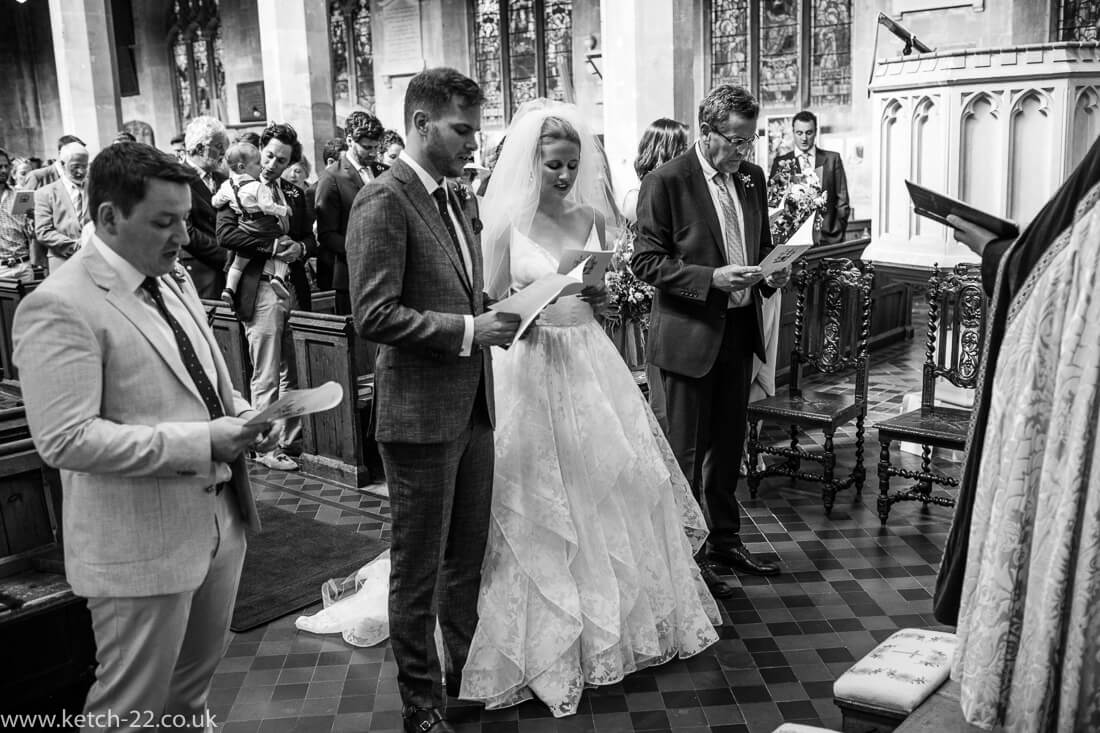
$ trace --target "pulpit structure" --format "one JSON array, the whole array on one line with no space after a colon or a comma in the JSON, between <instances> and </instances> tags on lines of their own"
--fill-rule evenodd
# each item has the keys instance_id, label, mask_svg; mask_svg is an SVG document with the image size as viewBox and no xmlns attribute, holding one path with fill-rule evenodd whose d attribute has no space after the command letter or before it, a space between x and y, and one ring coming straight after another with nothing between
<instances>
[{"instance_id":1,"label":"pulpit structure","mask_svg":"<svg viewBox=\"0 0 1100 733\"><path fill-rule=\"evenodd\" d=\"M1100 133L1100 43L1067 42L920 54L877 61L870 87L873 114L872 242L861 256L893 274L908 273L914 281L926 280L934 263L943 268L978 259L944 226L914 214L904 181L908 179L1019 223L1022 230L1079 162Z\"/></svg>"}]
</instances>

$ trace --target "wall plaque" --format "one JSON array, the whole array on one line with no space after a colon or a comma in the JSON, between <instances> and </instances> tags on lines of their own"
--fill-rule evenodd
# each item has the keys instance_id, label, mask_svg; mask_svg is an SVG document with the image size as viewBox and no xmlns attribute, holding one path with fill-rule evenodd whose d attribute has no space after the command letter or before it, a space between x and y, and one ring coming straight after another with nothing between
<instances>
[{"instance_id":1,"label":"wall plaque","mask_svg":"<svg viewBox=\"0 0 1100 733\"><path fill-rule=\"evenodd\" d=\"M242 124L254 124L266 122L267 118L264 81L256 81L255 82L241 83L237 85L239 119Z\"/></svg>"},{"instance_id":2,"label":"wall plaque","mask_svg":"<svg viewBox=\"0 0 1100 733\"><path fill-rule=\"evenodd\" d=\"M386 76L413 75L424 69L423 51L419 0L389 0L381 4L381 20L382 30L380 36L383 48L382 59L382 74Z\"/></svg>"}]
</instances>

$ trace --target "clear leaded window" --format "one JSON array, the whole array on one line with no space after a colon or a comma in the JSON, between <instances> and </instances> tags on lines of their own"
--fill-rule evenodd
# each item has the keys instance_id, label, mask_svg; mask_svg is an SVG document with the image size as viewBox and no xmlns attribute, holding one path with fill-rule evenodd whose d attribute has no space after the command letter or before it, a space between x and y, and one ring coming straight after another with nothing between
<instances>
[{"instance_id":1,"label":"clear leaded window","mask_svg":"<svg viewBox=\"0 0 1100 733\"><path fill-rule=\"evenodd\" d=\"M1098 25L1100 25L1100 0L1057 0L1056 35L1056 41L1095 41L1100 40L1098 33Z\"/></svg>"},{"instance_id":2,"label":"clear leaded window","mask_svg":"<svg viewBox=\"0 0 1100 733\"><path fill-rule=\"evenodd\" d=\"M171 12L169 38L177 113L181 130L195 116L208 115L227 121L225 80L218 0L174 0Z\"/></svg>"},{"instance_id":3,"label":"clear leaded window","mask_svg":"<svg viewBox=\"0 0 1100 733\"><path fill-rule=\"evenodd\" d=\"M370 0L333 0L329 5L328 25L333 87L333 97L338 110L345 114L353 108L363 108L373 113L375 108L372 25Z\"/></svg>"},{"instance_id":4,"label":"clear leaded window","mask_svg":"<svg viewBox=\"0 0 1100 733\"><path fill-rule=\"evenodd\" d=\"M546 97L563 101L573 101L572 46L572 0L474 0L474 72L487 100L482 110L484 126L489 129L503 127L522 103L540 97Z\"/></svg>"},{"instance_id":5,"label":"clear leaded window","mask_svg":"<svg viewBox=\"0 0 1100 733\"><path fill-rule=\"evenodd\" d=\"M797 109L809 106L849 104L851 95L851 0L708 0L711 85L733 83L751 88L764 106L774 109Z\"/></svg>"}]
</instances>

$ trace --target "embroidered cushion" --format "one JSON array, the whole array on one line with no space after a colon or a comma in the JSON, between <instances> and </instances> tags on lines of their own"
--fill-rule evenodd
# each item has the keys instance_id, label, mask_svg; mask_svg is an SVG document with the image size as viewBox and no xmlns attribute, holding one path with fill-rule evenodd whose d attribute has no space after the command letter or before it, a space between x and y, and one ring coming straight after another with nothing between
<instances>
[{"instance_id":1,"label":"embroidered cushion","mask_svg":"<svg viewBox=\"0 0 1100 733\"><path fill-rule=\"evenodd\" d=\"M834 697L838 704L849 701L896 711L906 715L911 712L939 687L948 677L958 638L954 634L920 629L903 629L893 634L856 663L834 683Z\"/></svg>"}]
</instances>

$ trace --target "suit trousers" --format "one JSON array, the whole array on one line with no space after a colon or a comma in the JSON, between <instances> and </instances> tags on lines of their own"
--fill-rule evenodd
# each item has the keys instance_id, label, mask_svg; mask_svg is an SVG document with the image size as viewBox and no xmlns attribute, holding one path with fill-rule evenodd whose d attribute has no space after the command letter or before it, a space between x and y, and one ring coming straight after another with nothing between
<instances>
[{"instance_id":1,"label":"suit trousers","mask_svg":"<svg viewBox=\"0 0 1100 733\"><path fill-rule=\"evenodd\" d=\"M710 532L711 547L730 548L741 546L740 529L741 524L740 507L735 495L746 432L746 418L752 366L754 335L757 330L755 305L727 310L723 339L716 362L708 373L698 379L661 369L669 441L681 469L690 482L695 498L706 508Z\"/></svg>"},{"instance_id":2,"label":"suit trousers","mask_svg":"<svg viewBox=\"0 0 1100 733\"><path fill-rule=\"evenodd\" d=\"M289 298L280 298L271 287L270 282L262 281L258 285L253 316L244 325L253 371L250 387L252 406L262 411L288 390L297 389L298 383L292 334L288 324L290 311L297 307L295 290L291 287ZM281 448L292 453L299 452L300 418L290 418L286 422L279 444Z\"/></svg>"},{"instance_id":3,"label":"suit trousers","mask_svg":"<svg viewBox=\"0 0 1100 733\"><path fill-rule=\"evenodd\" d=\"M87 599L97 648L96 679L86 698L84 713L98 715L96 727L83 730L138 730L153 727L165 716L173 716L162 729L205 730L203 719L212 677L227 648L231 620L247 544L243 525L230 489L217 496L215 520L211 527L211 563L204 581L194 591L149 597L96 597Z\"/></svg>"},{"instance_id":4,"label":"suit trousers","mask_svg":"<svg viewBox=\"0 0 1100 733\"><path fill-rule=\"evenodd\" d=\"M390 496L392 518L391 565L389 607L391 643L398 669L398 686L405 707L445 708L442 678L458 680L464 666L477 621L477 603L490 518L494 461L493 430L480 392L470 422L456 439L445 443L422 444L387 442L379 444ZM442 633L445 656L442 677L434 636L437 617Z\"/></svg>"}]
</instances>

